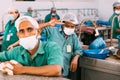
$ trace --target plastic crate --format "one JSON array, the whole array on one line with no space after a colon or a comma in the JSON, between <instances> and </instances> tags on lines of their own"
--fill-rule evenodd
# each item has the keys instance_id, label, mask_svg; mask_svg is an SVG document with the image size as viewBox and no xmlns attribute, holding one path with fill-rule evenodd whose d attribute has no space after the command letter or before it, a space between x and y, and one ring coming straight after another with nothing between
<instances>
[{"instance_id":1,"label":"plastic crate","mask_svg":"<svg viewBox=\"0 0 120 80\"><path fill-rule=\"evenodd\" d=\"M109 53L110 51L106 49L107 50L99 49L89 49L87 50L83 50L83 55L88 57L100 59L105 59Z\"/></svg>"}]
</instances>

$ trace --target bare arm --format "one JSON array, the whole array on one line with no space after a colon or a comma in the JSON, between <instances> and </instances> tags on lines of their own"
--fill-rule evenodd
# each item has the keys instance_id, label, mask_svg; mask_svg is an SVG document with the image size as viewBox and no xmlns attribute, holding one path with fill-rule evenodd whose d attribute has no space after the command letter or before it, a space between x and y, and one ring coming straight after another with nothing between
<instances>
[{"instance_id":1,"label":"bare arm","mask_svg":"<svg viewBox=\"0 0 120 80\"><path fill-rule=\"evenodd\" d=\"M39 24L39 29L41 29L48 26L55 26L58 22L58 20L51 20L51 21L41 24Z\"/></svg>"},{"instance_id":2,"label":"bare arm","mask_svg":"<svg viewBox=\"0 0 120 80\"><path fill-rule=\"evenodd\" d=\"M19 45L19 40L9 46L8 47L7 49L10 50L14 47L18 45Z\"/></svg>"},{"instance_id":3,"label":"bare arm","mask_svg":"<svg viewBox=\"0 0 120 80\"><path fill-rule=\"evenodd\" d=\"M78 60L80 56L81 55L77 55L74 57L73 58L70 65L70 71L75 72L77 69L78 64Z\"/></svg>"},{"instance_id":4,"label":"bare arm","mask_svg":"<svg viewBox=\"0 0 120 80\"><path fill-rule=\"evenodd\" d=\"M15 64L17 65L13 65L14 67L13 71L15 75L16 74L30 74L34 75L47 76L60 76L61 75L62 67L61 66L56 64L43 66L39 67L34 67L30 66L32 67L28 66L22 66Z\"/></svg>"},{"instance_id":5,"label":"bare arm","mask_svg":"<svg viewBox=\"0 0 120 80\"><path fill-rule=\"evenodd\" d=\"M0 40L4 39L3 38L3 36L0 36Z\"/></svg>"}]
</instances>

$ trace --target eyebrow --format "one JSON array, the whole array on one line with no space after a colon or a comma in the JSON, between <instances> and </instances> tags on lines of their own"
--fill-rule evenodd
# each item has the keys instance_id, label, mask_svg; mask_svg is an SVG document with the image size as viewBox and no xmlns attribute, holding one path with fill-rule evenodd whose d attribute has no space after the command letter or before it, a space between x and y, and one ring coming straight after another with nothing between
<instances>
[{"instance_id":1,"label":"eyebrow","mask_svg":"<svg viewBox=\"0 0 120 80\"><path fill-rule=\"evenodd\" d=\"M19 32L25 30L23 29L19 29L18 33Z\"/></svg>"},{"instance_id":2,"label":"eyebrow","mask_svg":"<svg viewBox=\"0 0 120 80\"><path fill-rule=\"evenodd\" d=\"M33 30L35 28L32 27L28 27L27 30L32 29Z\"/></svg>"},{"instance_id":3,"label":"eyebrow","mask_svg":"<svg viewBox=\"0 0 120 80\"><path fill-rule=\"evenodd\" d=\"M9 12L9 14L15 13L13 12Z\"/></svg>"}]
</instances>

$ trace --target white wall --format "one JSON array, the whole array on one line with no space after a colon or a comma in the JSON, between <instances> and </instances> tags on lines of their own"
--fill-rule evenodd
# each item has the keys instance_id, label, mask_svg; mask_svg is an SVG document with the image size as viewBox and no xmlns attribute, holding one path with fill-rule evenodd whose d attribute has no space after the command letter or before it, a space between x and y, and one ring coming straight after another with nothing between
<instances>
[{"instance_id":1,"label":"white wall","mask_svg":"<svg viewBox=\"0 0 120 80\"><path fill-rule=\"evenodd\" d=\"M12 6L12 0L0 0L0 33L2 30L2 20L5 15L7 12L8 8L11 8Z\"/></svg>"},{"instance_id":2,"label":"white wall","mask_svg":"<svg viewBox=\"0 0 120 80\"><path fill-rule=\"evenodd\" d=\"M117 0L99 0L98 2L98 6L100 19L107 20L109 20L110 17L113 13L113 7L112 6L115 1L119 1Z\"/></svg>"},{"instance_id":3,"label":"white wall","mask_svg":"<svg viewBox=\"0 0 120 80\"><path fill-rule=\"evenodd\" d=\"M66 2L68 1L62 2L64 1L61 2L57 2L59 1L55 2L53 3L55 3L55 7L59 9L62 8L74 9L79 8L96 8L97 5L95 0L87 2L80 2L78 1L74 2L76 1L72 1ZM49 1L49 2L44 1L40 2L41 1L29 2L22 2L18 1L20 2L15 2L13 3L16 8L19 9L20 12L26 12L27 8L30 6L34 9L49 9L53 6L52 2ZM48 13L47 11L44 15L48 14Z\"/></svg>"}]
</instances>

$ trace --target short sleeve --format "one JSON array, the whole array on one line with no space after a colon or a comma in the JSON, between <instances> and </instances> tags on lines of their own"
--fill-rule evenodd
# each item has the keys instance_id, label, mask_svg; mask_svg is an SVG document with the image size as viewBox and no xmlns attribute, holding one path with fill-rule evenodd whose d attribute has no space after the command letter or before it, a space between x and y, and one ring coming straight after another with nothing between
<instances>
[{"instance_id":1,"label":"short sleeve","mask_svg":"<svg viewBox=\"0 0 120 80\"><path fill-rule=\"evenodd\" d=\"M75 34L73 34L74 38L73 36L73 50L75 54L77 54L82 55L83 53L82 52L82 48L79 40Z\"/></svg>"},{"instance_id":2,"label":"short sleeve","mask_svg":"<svg viewBox=\"0 0 120 80\"><path fill-rule=\"evenodd\" d=\"M63 56L61 48L54 42L48 42L45 48L45 50L47 53L47 63L50 64L57 64L62 66L63 68Z\"/></svg>"}]
</instances>

